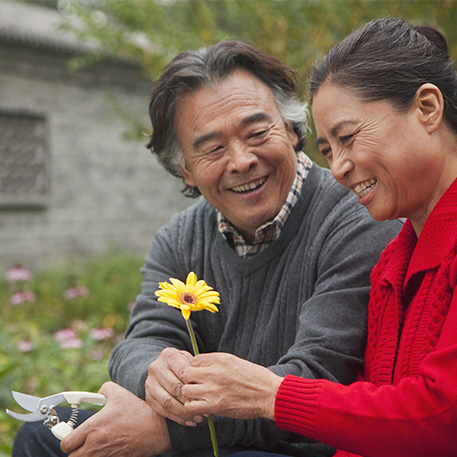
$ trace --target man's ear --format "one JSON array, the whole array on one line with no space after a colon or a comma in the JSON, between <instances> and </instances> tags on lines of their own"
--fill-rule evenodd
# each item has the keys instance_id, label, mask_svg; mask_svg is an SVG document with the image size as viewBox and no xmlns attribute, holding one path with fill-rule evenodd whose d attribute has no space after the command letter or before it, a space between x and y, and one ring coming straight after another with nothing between
<instances>
[{"instance_id":1,"label":"man's ear","mask_svg":"<svg viewBox=\"0 0 457 457\"><path fill-rule=\"evenodd\" d=\"M188 186L193 187L197 187L197 186L192 173L189 169L187 164L184 165L178 164L178 167L183 176L185 182Z\"/></svg>"},{"instance_id":2,"label":"man's ear","mask_svg":"<svg viewBox=\"0 0 457 457\"><path fill-rule=\"evenodd\" d=\"M293 128L293 126L291 123L287 123L286 125L286 129L289 140L294 148L297 146L298 142L298 137L296 133Z\"/></svg>"},{"instance_id":3,"label":"man's ear","mask_svg":"<svg viewBox=\"0 0 457 457\"><path fill-rule=\"evenodd\" d=\"M419 117L420 121L424 126L429 134L430 134L436 131L440 125L443 119L444 105L444 100L441 92L438 87L429 83L424 84L417 90L414 102L419 110Z\"/></svg>"}]
</instances>

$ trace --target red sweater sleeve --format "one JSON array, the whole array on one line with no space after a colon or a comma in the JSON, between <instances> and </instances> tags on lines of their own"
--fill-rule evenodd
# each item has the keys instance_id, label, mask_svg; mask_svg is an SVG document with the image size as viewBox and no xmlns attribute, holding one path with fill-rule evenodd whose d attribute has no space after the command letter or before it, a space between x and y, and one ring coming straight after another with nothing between
<instances>
[{"instance_id":1,"label":"red sweater sleeve","mask_svg":"<svg viewBox=\"0 0 457 457\"><path fill-rule=\"evenodd\" d=\"M360 381L345 386L325 380L311 380L290 376L286 377L278 390L275 407L275 420L281 428L310 437L345 451L338 451L336 456L359 455L370 457L428 457L432 455L447 456L455 455L457 446L457 300L454 295L440 339L434 351L428 354L421 363L419 377L406 377L396 385L377 386L372 383Z\"/></svg>"}]
</instances>

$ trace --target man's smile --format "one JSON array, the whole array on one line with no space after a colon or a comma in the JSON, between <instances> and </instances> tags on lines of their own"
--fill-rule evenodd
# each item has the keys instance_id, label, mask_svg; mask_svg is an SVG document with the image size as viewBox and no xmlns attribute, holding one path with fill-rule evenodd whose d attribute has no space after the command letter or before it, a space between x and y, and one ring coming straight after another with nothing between
<instances>
[{"instance_id":1,"label":"man's smile","mask_svg":"<svg viewBox=\"0 0 457 457\"><path fill-rule=\"evenodd\" d=\"M267 178L268 177L262 177L248 183L242 184L231 188L229 189L237 193L242 193L251 191L256 189L262 185L263 185Z\"/></svg>"}]
</instances>

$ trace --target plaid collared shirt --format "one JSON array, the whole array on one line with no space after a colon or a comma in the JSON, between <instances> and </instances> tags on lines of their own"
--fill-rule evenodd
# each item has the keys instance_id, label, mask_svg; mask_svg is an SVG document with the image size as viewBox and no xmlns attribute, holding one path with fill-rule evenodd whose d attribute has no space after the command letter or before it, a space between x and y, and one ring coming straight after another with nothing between
<instances>
[{"instance_id":1,"label":"plaid collared shirt","mask_svg":"<svg viewBox=\"0 0 457 457\"><path fill-rule=\"evenodd\" d=\"M218 219L218 229L237 253L240 256L244 258L250 257L262 251L270 244L279 238L282 229L291 211L298 200L301 192L303 183L307 176L312 166L312 162L302 151L297 154L297 173L287 198L281 209L275 218L261 226L256 230L255 237L253 244L249 244L237 231L233 225L219 211L217 215Z\"/></svg>"}]
</instances>

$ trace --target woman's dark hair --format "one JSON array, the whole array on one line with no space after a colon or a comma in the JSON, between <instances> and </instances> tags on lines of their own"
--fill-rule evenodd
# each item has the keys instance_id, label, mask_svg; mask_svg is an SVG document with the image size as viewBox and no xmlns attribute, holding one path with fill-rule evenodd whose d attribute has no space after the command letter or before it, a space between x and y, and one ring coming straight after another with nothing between
<instances>
[{"instance_id":1,"label":"woman's dark hair","mask_svg":"<svg viewBox=\"0 0 457 457\"><path fill-rule=\"evenodd\" d=\"M180 144L174 126L176 107L179 99L200 89L216 84L229 76L237 69L246 69L266 84L272 91L284 122L293 128L299 139L296 150L301 150L305 143L305 134L308 129L308 106L296 97L296 81L294 72L278 59L257 48L238 41L225 41L210 47L183 52L170 62L154 85L148 112L154 129L147 147L156 154L161 164L173 175L182 178L178 165L184 165ZM186 196L196 197L201 194L197 188L185 185L183 192Z\"/></svg>"},{"instance_id":2,"label":"woman's dark hair","mask_svg":"<svg viewBox=\"0 0 457 457\"><path fill-rule=\"evenodd\" d=\"M457 133L457 76L453 63L448 56L448 48L445 37L437 30L428 26L415 27L400 19L384 18L369 22L362 28L354 32L332 48L322 61L316 64L310 78L310 96L311 102L322 84L328 82L350 88L358 93L364 101L388 100L400 113L406 111L411 105L420 86L426 83L432 83L441 90L444 100L444 115L454 132Z\"/></svg>"}]
</instances>

